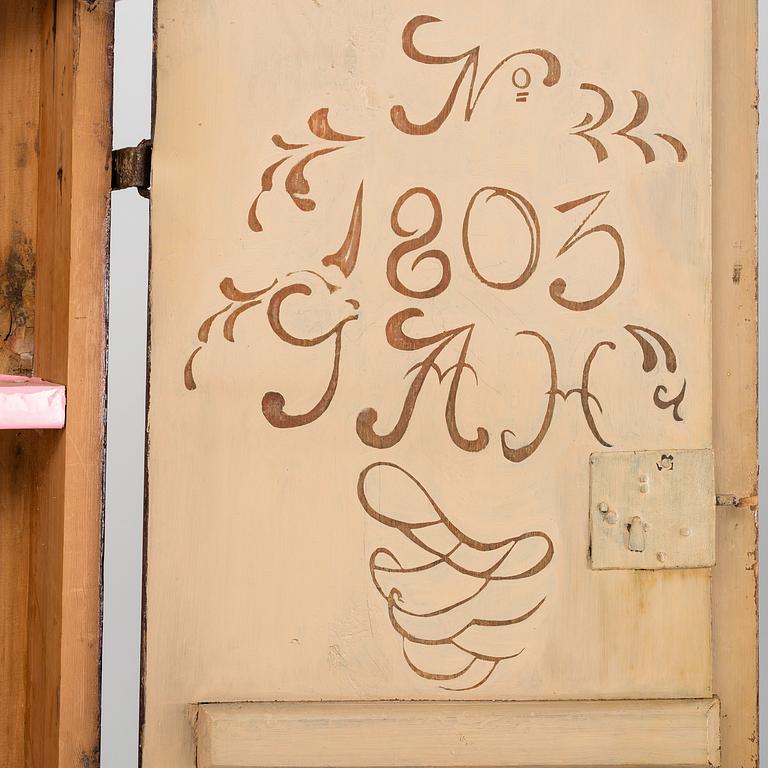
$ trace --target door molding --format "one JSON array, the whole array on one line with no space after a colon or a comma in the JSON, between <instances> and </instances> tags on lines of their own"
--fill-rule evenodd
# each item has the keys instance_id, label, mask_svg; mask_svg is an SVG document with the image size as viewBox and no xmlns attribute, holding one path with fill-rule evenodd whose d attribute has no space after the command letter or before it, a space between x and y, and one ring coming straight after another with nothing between
<instances>
[{"instance_id":1,"label":"door molding","mask_svg":"<svg viewBox=\"0 0 768 768\"><path fill-rule=\"evenodd\" d=\"M394 702L228 703L199 704L192 709L197 749L197 768L318 768L322 767L416 768L546 766L679 766L719 767L719 703L717 699L676 700L535 702Z\"/></svg>"}]
</instances>

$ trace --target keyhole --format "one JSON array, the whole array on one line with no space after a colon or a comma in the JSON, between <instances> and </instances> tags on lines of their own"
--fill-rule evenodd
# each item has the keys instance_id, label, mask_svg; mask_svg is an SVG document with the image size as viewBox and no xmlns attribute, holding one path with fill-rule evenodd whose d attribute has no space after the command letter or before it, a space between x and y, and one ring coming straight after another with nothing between
<instances>
[{"instance_id":1,"label":"keyhole","mask_svg":"<svg viewBox=\"0 0 768 768\"><path fill-rule=\"evenodd\" d=\"M639 516L634 516L627 527L629 532L628 549L634 552L644 552L646 545L646 532L644 524Z\"/></svg>"}]
</instances>

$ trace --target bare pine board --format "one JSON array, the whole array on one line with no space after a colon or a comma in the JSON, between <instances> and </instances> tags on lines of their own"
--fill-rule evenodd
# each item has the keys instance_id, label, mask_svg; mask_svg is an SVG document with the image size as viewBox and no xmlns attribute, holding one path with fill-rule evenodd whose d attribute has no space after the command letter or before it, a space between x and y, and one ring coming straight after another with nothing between
<instances>
[{"instance_id":1,"label":"bare pine board","mask_svg":"<svg viewBox=\"0 0 768 768\"><path fill-rule=\"evenodd\" d=\"M0 112L2 119L0 126L0 373L27 375L31 374L34 330L36 223L36 212L38 181L38 129L40 77L40 34L41 12L39 3L14 2L3 3L0 9Z\"/></svg>"},{"instance_id":2,"label":"bare pine board","mask_svg":"<svg viewBox=\"0 0 768 768\"><path fill-rule=\"evenodd\" d=\"M102 493L104 450L107 255L109 238L113 13L113 0L49 0L43 3L41 28L40 179L37 206L37 248L35 374L66 386L68 403L66 429L36 436L35 497L31 525L26 748L25 765L29 768L56 768L97 765L99 752Z\"/></svg>"},{"instance_id":3,"label":"bare pine board","mask_svg":"<svg viewBox=\"0 0 768 768\"><path fill-rule=\"evenodd\" d=\"M24 768L24 737L27 714L27 621L29 570L30 524L33 495L31 477L33 463L32 434L0 431L0 543L0 754L9 768Z\"/></svg>"},{"instance_id":4,"label":"bare pine board","mask_svg":"<svg viewBox=\"0 0 768 768\"><path fill-rule=\"evenodd\" d=\"M37 132L39 108L41 11L38 3L4 2L0 4L0 373L27 374L31 373L34 326L34 282L38 179ZM33 499L33 435L0 431L0 762L10 768L23 768L25 753L25 724L27 717L27 623L30 533Z\"/></svg>"}]
</instances>

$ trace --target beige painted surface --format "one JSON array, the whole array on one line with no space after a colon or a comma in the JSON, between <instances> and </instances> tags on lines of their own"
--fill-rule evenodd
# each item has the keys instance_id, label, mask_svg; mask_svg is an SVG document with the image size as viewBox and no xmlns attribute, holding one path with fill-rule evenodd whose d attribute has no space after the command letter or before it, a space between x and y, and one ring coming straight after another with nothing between
<instances>
[{"instance_id":1,"label":"beige painted surface","mask_svg":"<svg viewBox=\"0 0 768 768\"><path fill-rule=\"evenodd\" d=\"M713 344L714 438L717 492L731 494L741 501L739 506L719 509L717 535L717 564L713 572L713 686L722 703L722 763L727 768L752 768L758 764L757 521L757 259L756 204L757 146L757 86L756 82L757 0L719 0L714 4L713 213L713 285L714 335Z\"/></svg>"},{"instance_id":2,"label":"beige painted surface","mask_svg":"<svg viewBox=\"0 0 768 768\"><path fill-rule=\"evenodd\" d=\"M199 768L317 767L378 768L405 766L412 768L531 766L719 766L719 701L708 700L620 702L427 702L202 704L193 712Z\"/></svg>"},{"instance_id":3,"label":"beige painted surface","mask_svg":"<svg viewBox=\"0 0 768 768\"><path fill-rule=\"evenodd\" d=\"M185 706L198 701L350 699L531 699L709 697L711 690L709 571L595 572L588 567L589 454L608 443L617 450L704 448L711 445L710 22L708 4L695 0L540 5L485 2L480 13L449 2L223 2L189 10L178 0L159 0L158 107L154 162L148 558L144 754L145 766L192 766L193 750ZM402 435L393 431L405 402L415 405ZM279 429L281 404L293 424ZM483 81L508 54L522 52ZM474 59L479 70L467 108ZM489 200L484 187L507 189ZM454 103L448 98L465 65ZM397 565L423 570L397 575ZM332 372L338 345L338 383Z\"/></svg>"}]
</instances>

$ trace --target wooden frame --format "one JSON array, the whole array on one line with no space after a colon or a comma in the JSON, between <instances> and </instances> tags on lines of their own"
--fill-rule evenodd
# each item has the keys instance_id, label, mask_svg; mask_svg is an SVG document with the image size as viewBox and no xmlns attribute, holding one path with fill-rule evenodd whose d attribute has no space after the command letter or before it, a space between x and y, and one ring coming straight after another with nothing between
<instances>
[{"instance_id":1,"label":"wooden frame","mask_svg":"<svg viewBox=\"0 0 768 768\"><path fill-rule=\"evenodd\" d=\"M713 689L722 701L721 731L722 763L727 768L744 768L758 764L757 532L756 527L757 491L757 256L756 238L757 108L756 65L757 33L757 0L714 0L713 100L713 342L714 445L716 458L716 486L718 494L734 494L739 505L718 508L716 564L712 579L714 676Z\"/></svg>"},{"instance_id":2,"label":"wooden frame","mask_svg":"<svg viewBox=\"0 0 768 768\"><path fill-rule=\"evenodd\" d=\"M3 166L11 171L4 187L12 191L1 199L4 246L9 254L22 250L36 270L32 315L33 272L27 268L18 278L12 337L17 346L3 355L4 364L15 364L16 372L29 372L29 342L34 328L34 373L68 386L67 426L63 431L0 434L0 465L4 480L0 496L0 607L0 701L0 750L4 765L46 768L99 765L99 737L102 500L104 445L107 253L109 233L113 0L49 0L39 4L6 2L0 8L4 124Z\"/></svg>"}]
</instances>

